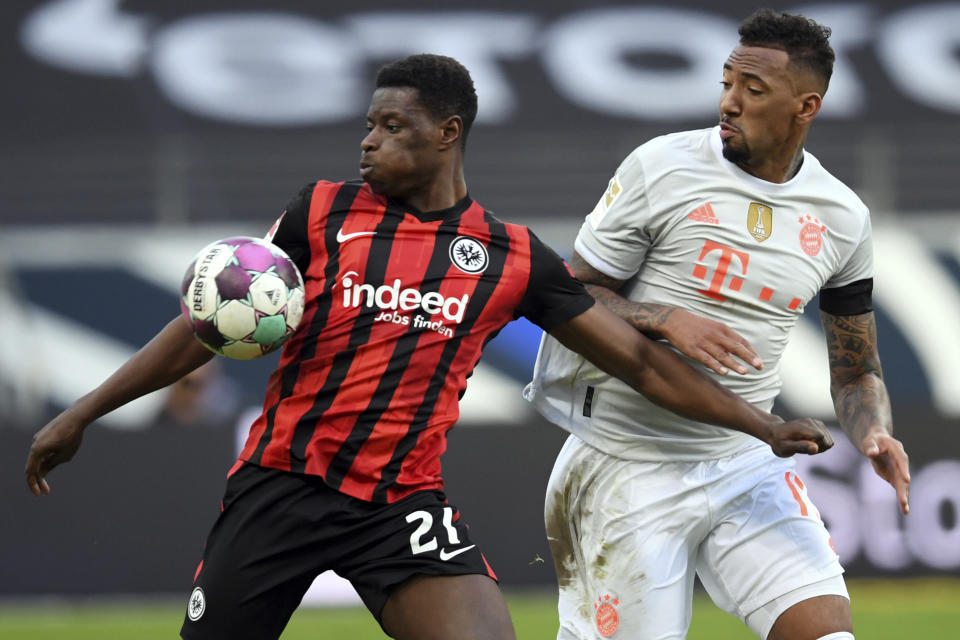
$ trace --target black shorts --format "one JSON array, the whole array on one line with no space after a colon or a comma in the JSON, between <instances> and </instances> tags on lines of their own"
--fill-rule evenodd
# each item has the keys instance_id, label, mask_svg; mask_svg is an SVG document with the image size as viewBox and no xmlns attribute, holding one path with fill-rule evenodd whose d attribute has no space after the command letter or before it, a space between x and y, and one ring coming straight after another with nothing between
<instances>
[{"instance_id":1,"label":"black shorts","mask_svg":"<svg viewBox=\"0 0 960 640\"><path fill-rule=\"evenodd\" d=\"M420 491L392 504L371 503L331 490L319 477L285 472L247 463L229 477L220 515L209 535L188 604L181 635L185 639L277 639L315 577L329 568L350 581L378 622L391 590L415 575L450 575L483 574L496 578L479 549L470 541L467 525L459 519L459 513L439 491Z\"/></svg>"}]
</instances>

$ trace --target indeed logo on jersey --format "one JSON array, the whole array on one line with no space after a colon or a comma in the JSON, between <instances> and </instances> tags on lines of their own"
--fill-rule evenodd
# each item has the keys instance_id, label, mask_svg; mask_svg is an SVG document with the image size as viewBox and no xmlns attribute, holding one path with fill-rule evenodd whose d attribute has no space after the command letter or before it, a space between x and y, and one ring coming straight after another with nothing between
<instances>
[{"instance_id":1,"label":"indeed logo on jersey","mask_svg":"<svg viewBox=\"0 0 960 640\"><path fill-rule=\"evenodd\" d=\"M343 288L343 303L345 307L375 306L382 310L399 311L411 311L418 308L431 315L441 313L445 319L458 323L462 321L469 298L467 293L460 298L447 298L437 292L428 292L424 294L413 288L401 288L401 280L395 279L392 285L384 284L378 287L365 283L355 283L354 278L360 275L356 272L351 270L342 276L341 281Z\"/></svg>"}]
</instances>

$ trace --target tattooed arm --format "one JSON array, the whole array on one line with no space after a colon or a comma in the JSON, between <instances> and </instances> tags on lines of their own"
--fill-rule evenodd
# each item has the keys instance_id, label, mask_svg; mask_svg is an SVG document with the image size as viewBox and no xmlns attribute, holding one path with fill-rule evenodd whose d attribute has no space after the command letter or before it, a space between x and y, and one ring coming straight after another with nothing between
<instances>
[{"instance_id":1,"label":"tattooed arm","mask_svg":"<svg viewBox=\"0 0 960 640\"><path fill-rule=\"evenodd\" d=\"M762 361L747 340L721 323L697 316L681 308L665 305L632 301L616 293L623 286L624 281L612 278L595 269L575 252L571 261L571 267L578 279L585 284L590 294L604 305L644 334L653 339L665 339L685 355L700 362L721 375L726 375L731 369L741 374L747 373L747 368L734 356L758 369L762 369Z\"/></svg>"},{"instance_id":2,"label":"tattooed arm","mask_svg":"<svg viewBox=\"0 0 960 640\"><path fill-rule=\"evenodd\" d=\"M848 437L870 460L876 472L895 488L902 512L906 514L909 510L908 496L910 479L907 456L901 443L892 436L893 427L890 404L883 378L877 347L876 328L873 312L848 316L834 315L821 311L821 319L826 337L831 379L831 393L839 422Z\"/></svg>"}]
</instances>

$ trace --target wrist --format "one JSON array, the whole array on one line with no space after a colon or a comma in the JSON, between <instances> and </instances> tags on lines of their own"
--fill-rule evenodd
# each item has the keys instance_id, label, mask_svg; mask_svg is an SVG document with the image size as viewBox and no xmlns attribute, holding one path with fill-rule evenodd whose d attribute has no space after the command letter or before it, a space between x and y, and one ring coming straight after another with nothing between
<instances>
[{"instance_id":1,"label":"wrist","mask_svg":"<svg viewBox=\"0 0 960 640\"><path fill-rule=\"evenodd\" d=\"M758 410L761 422L760 433L763 435L759 438L772 447L776 443L775 430L776 426L784 423L784 420L779 416Z\"/></svg>"},{"instance_id":2,"label":"wrist","mask_svg":"<svg viewBox=\"0 0 960 640\"><path fill-rule=\"evenodd\" d=\"M643 304L645 312L640 315L638 324L643 326L636 327L647 335L666 340L672 344L675 337L675 322L686 312L678 307L656 304Z\"/></svg>"},{"instance_id":3,"label":"wrist","mask_svg":"<svg viewBox=\"0 0 960 640\"><path fill-rule=\"evenodd\" d=\"M81 397L71 406L62 413L69 418L71 422L77 425L81 431L94 421L107 412L102 411L98 411L94 391Z\"/></svg>"},{"instance_id":4,"label":"wrist","mask_svg":"<svg viewBox=\"0 0 960 640\"><path fill-rule=\"evenodd\" d=\"M883 426L877 425L873 425L861 431L858 435L858 438L853 442L858 443L860 449L863 450L867 443L874 440L877 436L890 436L892 430L884 428Z\"/></svg>"}]
</instances>

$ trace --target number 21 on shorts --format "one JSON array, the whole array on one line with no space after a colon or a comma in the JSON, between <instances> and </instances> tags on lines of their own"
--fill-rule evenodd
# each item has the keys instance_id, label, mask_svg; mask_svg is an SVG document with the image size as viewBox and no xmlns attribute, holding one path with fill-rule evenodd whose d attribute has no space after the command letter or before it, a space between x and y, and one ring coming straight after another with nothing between
<instances>
[{"instance_id":1,"label":"number 21 on shorts","mask_svg":"<svg viewBox=\"0 0 960 640\"><path fill-rule=\"evenodd\" d=\"M430 536L428 540L426 537L433 527L434 523L434 515L425 510L417 510L405 516L408 523L419 521L420 523L410 536L410 542L411 552L415 555L435 550L440 546L436 536ZM443 508L442 524L446 534L448 544L452 547L460 543L458 532L453 525L453 509L449 506ZM446 561L476 546L470 545L454 549L446 547L440 548L439 556L441 560Z\"/></svg>"}]
</instances>

